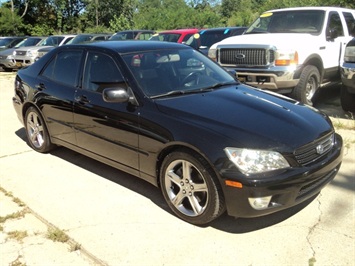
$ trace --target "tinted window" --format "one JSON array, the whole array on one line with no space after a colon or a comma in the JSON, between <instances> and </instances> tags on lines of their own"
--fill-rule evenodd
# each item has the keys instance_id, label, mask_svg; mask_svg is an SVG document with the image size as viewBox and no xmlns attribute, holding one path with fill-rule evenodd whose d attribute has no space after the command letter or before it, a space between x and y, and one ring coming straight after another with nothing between
<instances>
[{"instance_id":1,"label":"tinted window","mask_svg":"<svg viewBox=\"0 0 355 266\"><path fill-rule=\"evenodd\" d=\"M350 12L343 12L344 17L346 21L347 26L349 35L355 37L355 20L353 16Z\"/></svg>"},{"instance_id":2,"label":"tinted window","mask_svg":"<svg viewBox=\"0 0 355 266\"><path fill-rule=\"evenodd\" d=\"M78 73L79 73L80 61L82 55L82 51L62 51L56 55L46 67L41 75L57 82L72 86L76 85Z\"/></svg>"},{"instance_id":3,"label":"tinted window","mask_svg":"<svg viewBox=\"0 0 355 266\"><path fill-rule=\"evenodd\" d=\"M114 86L118 83L124 82L122 76L115 63L111 57L105 54L94 52L89 52L87 57L85 69L84 73L83 88L89 90L97 92L101 92L105 88Z\"/></svg>"},{"instance_id":4,"label":"tinted window","mask_svg":"<svg viewBox=\"0 0 355 266\"><path fill-rule=\"evenodd\" d=\"M340 36L344 36L344 32L340 17L338 13L336 12L331 12L328 21L328 25L327 32L334 31L336 32L336 36L338 37Z\"/></svg>"}]
</instances>

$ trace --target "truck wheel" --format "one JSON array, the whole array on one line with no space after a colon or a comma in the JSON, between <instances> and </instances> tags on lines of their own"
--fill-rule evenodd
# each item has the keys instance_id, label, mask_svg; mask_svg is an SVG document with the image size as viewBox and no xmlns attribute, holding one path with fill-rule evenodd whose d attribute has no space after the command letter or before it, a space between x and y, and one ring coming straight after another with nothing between
<instances>
[{"instance_id":1,"label":"truck wheel","mask_svg":"<svg viewBox=\"0 0 355 266\"><path fill-rule=\"evenodd\" d=\"M315 66L311 65L307 65L303 70L301 74L299 82L292 92L291 97L301 102L309 105L313 105L313 104L312 100L316 92L319 87L320 81L320 75L318 70Z\"/></svg>"},{"instance_id":2,"label":"truck wheel","mask_svg":"<svg viewBox=\"0 0 355 266\"><path fill-rule=\"evenodd\" d=\"M342 85L341 89L341 93L340 98L342 108L346 111L355 112L355 94L353 94L349 92L347 87L343 85Z\"/></svg>"}]
</instances>

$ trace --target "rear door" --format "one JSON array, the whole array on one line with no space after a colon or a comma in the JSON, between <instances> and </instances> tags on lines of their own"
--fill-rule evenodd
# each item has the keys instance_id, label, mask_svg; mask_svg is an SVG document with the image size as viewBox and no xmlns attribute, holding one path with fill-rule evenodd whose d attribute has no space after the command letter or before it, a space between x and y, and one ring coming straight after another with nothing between
<instances>
[{"instance_id":1,"label":"rear door","mask_svg":"<svg viewBox=\"0 0 355 266\"><path fill-rule=\"evenodd\" d=\"M338 79L340 72L340 63L343 56L344 51L346 44L350 39L345 21L343 14L336 11L330 11L328 17L326 28L326 46L324 52L323 60L325 72L325 78L330 79L328 80Z\"/></svg>"},{"instance_id":2,"label":"rear door","mask_svg":"<svg viewBox=\"0 0 355 266\"><path fill-rule=\"evenodd\" d=\"M52 138L72 144L76 143L73 127L73 103L75 92L77 88L79 80L78 79L83 52L75 49L67 49L59 52L53 57L40 74L38 78L39 82L36 86L42 95L41 100L38 104L41 108L47 122L48 129Z\"/></svg>"}]
</instances>

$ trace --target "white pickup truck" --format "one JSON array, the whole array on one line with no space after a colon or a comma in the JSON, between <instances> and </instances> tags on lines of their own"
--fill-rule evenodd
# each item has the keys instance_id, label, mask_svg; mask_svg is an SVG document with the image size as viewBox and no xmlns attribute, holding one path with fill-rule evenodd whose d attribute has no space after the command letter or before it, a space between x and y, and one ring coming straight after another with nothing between
<instances>
[{"instance_id":1,"label":"white pickup truck","mask_svg":"<svg viewBox=\"0 0 355 266\"><path fill-rule=\"evenodd\" d=\"M317 89L330 82L341 82L340 70L345 46L355 35L355 10L335 7L301 7L272 10L263 13L242 35L230 37L211 46L208 55L222 66L229 70L233 70L237 72L239 80L248 84L262 89L266 89L289 95L293 98L311 106Z\"/></svg>"}]
</instances>

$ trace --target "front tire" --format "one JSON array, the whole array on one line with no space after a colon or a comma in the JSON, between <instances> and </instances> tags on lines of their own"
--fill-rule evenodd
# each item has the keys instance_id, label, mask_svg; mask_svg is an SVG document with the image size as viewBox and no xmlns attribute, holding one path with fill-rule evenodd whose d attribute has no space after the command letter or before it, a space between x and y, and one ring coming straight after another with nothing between
<instances>
[{"instance_id":1,"label":"front tire","mask_svg":"<svg viewBox=\"0 0 355 266\"><path fill-rule=\"evenodd\" d=\"M350 93L345 85L342 85L341 89L341 93L340 97L341 105L343 110L351 112L355 112L355 94Z\"/></svg>"},{"instance_id":2,"label":"front tire","mask_svg":"<svg viewBox=\"0 0 355 266\"><path fill-rule=\"evenodd\" d=\"M311 65L307 65L302 71L299 82L293 90L291 96L293 98L305 104L311 105L312 106L313 105L313 101L312 101L319 87L320 83L320 75L318 70L315 66Z\"/></svg>"},{"instance_id":3,"label":"front tire","mask_svg":"<svg viewBox=\"0 0 355 266\"><path fill-rule=\"evenodd\" d=\"M218 217L224 212L225 208L223 195L214 173L205 160L198 156L197 157L187 152L180 151L169 154L164 160L161 169L160 177L162 193L167 203L173 212L180 218L192 224L199 225L203 225L212 221Z\"/></svg>"},{"instance_id":4,"label":"front tire","mask_svg":"<svg viewBox=\"0 0 355 266\"><path fill-rule=\"evenodd\" d=\"M27 138L28 142L32 149L38 152L44 153L48 152L54 148L55 146L51 143L48 131L43 119L41 115L37 109L31 106L26 112L25 117L25 125Z\"/></svg>"}]
</instances>

